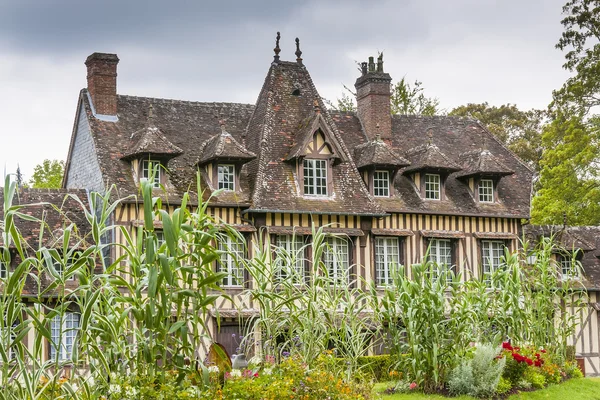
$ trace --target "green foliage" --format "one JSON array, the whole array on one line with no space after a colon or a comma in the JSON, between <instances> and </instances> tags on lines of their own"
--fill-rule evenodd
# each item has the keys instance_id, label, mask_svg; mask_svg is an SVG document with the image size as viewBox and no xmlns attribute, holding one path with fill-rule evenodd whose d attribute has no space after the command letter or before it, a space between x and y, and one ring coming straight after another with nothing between
<instances>
[{"instance_id":1,"label":"green foliage","mask_svg":"<svg viewBox=\"0 0 600 400\"><path fill-rule=\"evenodd\" d=\"M432 97L427 97L422 86L422 82L416 80L412 86L404 77L398 82L391 87L391 111L392 115L421 115L430 116L443 114L444 110L440 109L440 104L439 99Z\"/></svg>"},{"instance_id":2,"label":"green foliage","mask_svg":"<svg viewBox=\"0 0 600 400\"><path fill-rule=\"evenodd\" d=\"M530 384L532 388L536 389L540 389L544 388L546 384L546 380L543 374L539 372L538 368L532 367L528 367L525 371L523 376L524 380Z\"/></svg>"},{"instance_id":3,"label":"green foliage","mask_svg":"<svg viewBox=\"0 0 600 400\"><path fill-rule=\"evenodd\" d=\"M364 356L358 358L358 365L360 370L364 374L369 378L377 382L389 379L389 374L391 366L391 359L390 355L378 355L376 356Z\"/></svg>"},{"instance_id":4,"label":"green foliage","mask_svg":"<svg viewBox=\"0 0 600 400\"><path fill-rule=\"evenodd\" d=\"M34 171L29 183L32 188L60 188L62 184L62 180L64 171L64 161L45 159L42 163L35 166Z\"/></svg>"},{"instance_id":5,"label":"green foliage","mask_svg":"<svg viewBox=\"0 0 600 400\"><path fill-rule=\"evenodd\" d=\"M573 379L583 378L583 374L579 368L578 364L576 362L568 361L567 361L564 366L564 370L567 377L568 378L575 378Z\"/></svg>"},{"instance_id":6,"label":"green foliage","mask_svg":"<svg viewBox=\"0 0 600 400\"><path fill-rule=\"evenodd\" d=\"M464 361L452 371L448 383L448 387L451 393L455 395L467 394L476 397L490 397L495 394L506 361L505 358L496 359L501 349L494 346L488 345L478 345L472 359Z\"/></svg>"},{"instance_id":7,"label":"green foliage","mask_svg":"<svg viewBox=\"0 0 600 400\"><path fill-rule=\"evenodd\" d=\"M542 138L542 129L545 124L547 116L545 111L533 109L526 111L519 110L516 105L508 104L497 107L484 102L479 104L472 103L454 108L448 115L473 118L478 120L499 140L536 171L540 170L540 161L543 153Z\"/></svg>"},{"instance_id":8,"label":"green foliage","mask_svg":"<svg viewBox=\"0 0 600 400\"><path fill-rule=\"evenodd\" d=\"M496 394L501 396L504 395L509 392L512 388L510 381L501 376L499 380L498 379L498 384L496 388Z\"/></svg>"},{"instance_id":9,"label":"green foliage","mask_svg":"<svg viewBox=\"0 0 600 400\"><path fill-rule=\"evenodd\" d=\"M600 223L600 185L597 162L600 150L599 143L600 125L598 120L585 121L580 117L573 117L566 120L558 119L552 122L544 131L542 138L545 149L541 162L540 188L533 200L532 222L538 224L562 224L565 213L569 225L595 225Z\"/></svg>"}]
</instances>

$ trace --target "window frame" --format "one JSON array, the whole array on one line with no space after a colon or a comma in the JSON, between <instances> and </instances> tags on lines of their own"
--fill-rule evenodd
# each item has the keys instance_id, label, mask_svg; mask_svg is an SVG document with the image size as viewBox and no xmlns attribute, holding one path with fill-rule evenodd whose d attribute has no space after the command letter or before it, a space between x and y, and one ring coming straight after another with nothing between
<instances>
[{"instance_id":1,"label":"window frame","mask_svg":"<svg viewBox=\"0 0 600 400\"><path fill-rule=\"evenodd\" d=\"M451 238L443 238L431 237L433 238L428 238L427 247L429 251L428 254L428 261L432 262L437 266L444 265L456 275L456 240ZM441 256L439 253L441 243L446 243L445 249L449 250L449 255L444 257L448 257L449 263L443 263L439 262ZM436 267L435 276L436 280L439 276L439 271ZM452 277L448 276L448 281L450 281ZM431 251L435 249L435 254ZM434 261L433 256L436 256ZM434 247L434 243L436 244Z\"/></svg>"},{"instance_id":2,"label":"window frame","mask_svg":"<svg viewBox=\"0 0 600 400\"><path fill-rule=\"evenodd\" d=\"M274 235L274 241L276 244L276 250L283 249L291 256L295 265L292 267L295 271L293 278L298 278L293 280L293 284L298 285L305 283L308 276L307 269L307 265L308 261L305 255L305 249L306 237L302 235L282 234ZM283 271L280 269L275 277L276 281L280 282L288 278L288 276L283 276ZM279 255L275 254L276 258Z\"/></svg>"},{"instance_id":3,"label":"window frame","mask_svg":"<svg viewBox=\"0 0 600 400\"><path fill-rule=\"evenodd\" d=\"M0 260L0 278L2 279L6 279L8 276L8 265L2 260Z\"/></svg>"},{"instance_id":4,"label":"window frame","mask_svg":"<svg viewBox=\"0 0 600 400\"><path fill-rule=\"evenodd\" d=\"M304 196L314 198L325 198L330 196L329 184L330 168L330 164L329 159L312 157L310 158L303 158L301 167L302 175L302 190ZM324 188L325 193L316 194L318 188ZM312 162L316 165L313 167L307 167L306 162ZM318 170L322 171L323 176L317 177L316 172ZM323 166L317 169L316 164L319 163L324 163ZM311 176L306 175L307 169L312 172ZM312 189L314 193L307 193L307 188ZM312 182L307 185L307 179L314 181ZM321 185L317 184L317 180L322 180Z\"/></svg>"},{"instance_id":5,"label":"window frame","mask_svg":"<svg viewBox=\"0 0 600 400\"><path fill-rule=\"evenodd\" d=\"M386 170L377 169L373 171L372 182L372 193L374 197L389 198L391 194L391 186L390 188L391 176L390 171ZM378 174L385 174L385 179L382 179L382 177L378 177ZM385 191L385 194L377 194L378 190ZM378 181L382 183L382 187L377 185Z\"/></svg>"},{"instance_id":6,"label":"window frame","mask_svg":"<svg viewBox=\"0 0 600 400\"><path fill-rule=\"evenodd\" d=\"M477 198L478 202L485 203L495 203L495 183L493 179L489 178L482 178L477 181ZM489 183L491 185L488 187L482 187L483 182ZM490 200L482 200L482 196L489 196ZM482 193L482 189L486 190L490 190L490 193Z\"/></svg>"},{"instance_id":7,"label":"window frame","mask_svg":"<svg viewBox=\"0 0 600 400\"><path fill-rule=\"evenodd\" d=\"M442 192L443 180L441 174L428 173L426 172L423 177L423 198L426 200L431 200L438 201L442 200ZM437 182L429 182L427 179L431 177L437 177ZM437 191L427 187L432 184L437 185ZM428 197L429 193L437 193L437 197L435 198Z\"/></svg>"},{"instance_id":8,"label":"window frame","mask_svg":"<svg viewBox=\"0 0 600 400\"><path fill-rule=\"evenodd\" d=\"M56 360L56 349L53 342L59 347L58 360L61 361L66 361L70 359L72 355L73 349L77 343L77 335L80 328L80 312L68 311L63 315L57 315L50 320L50 330L52 341L49 342L49 360ZM68 339L72 339L70 345L67 343ZM60 337L54 335L57 333ZM73 319L76 315L77 319ZM60 326L56 326L60 323Z\"/></svg>"},{"instance_id":9,"label":"window frame","mask_svg":"<svg viewBox=\"0 0 600 400\"><path fill-rule=\"evenodd\" d=\"M578 260L577 256L569 253L565 254L558 254L558 263L560 267L560 277L562 281L572 280L576 281L581 279L579 271L576 267L576 263ZM569 272L565 274L567 268Z\"/></svg>"},{"instance_id":10,"label":"window frame","mask_svg":"<svg viewBox=\"0 0 600 400\"><path fill-rule=\"evenodd\" d=\"M150 173L151 175L150 165L152 165L153 170L155 165L158 165L157 172L152 183L154 189L159 188L163 181L163 175L162 170L165 168L161 160L155 159L141 159L139 168L140 170L139 175L140 183L144 179L148 181L150 180Z\"/></svg>"},{"instance_id":11,"label":"window frame","mask_svg":"<svg viewBox=\"0 0 600 400\"><path fill-rule=\"evenodd\" d=\"M217 171L216 188L221 189L225 191L235 191L237 187L236 182L236 171L237 169L235 164L229 163L218 163L216 167L217 167ZM229 177L230 181L227 182L223 179L222 181L222 176L225 177L225 173L221 174L221 169L226 167L228 168L227 174L230 178ZM226 186L225 184L229 184Z\"/></svg>"},{"instance_id":12,"label":"window frame","mask_svg":"<svg viewBox=\"0 0 600 400\"><path fill-rule=\"evenodd\" d=\"M396 254L391 254L391 257L396 256L396 267L403 265L402 255L402 247L403 239L397 236L373 236L373 255L374 279L377 287L381 288L391 286L393 282L390 276L391 271L390 268L394 261L388 262L390 249L395 249ZM384 248L383 261L383 268L379 268L382 261L378 260L380 254L378 252L379 248ZM382 271L385 279L381 279L381 273ZM383 242L384 242L383 246L379 245L378 242Z\"/></svg>"},{"instance_id":13,"label":"window frame","mask_svg":"<svg viewBox=\"0 0 600 400\"><path fill-rule=\"evenodd\" d=\"M350 284L352 280L352 269L352 253L353 241L348 237L334 236L332 235L325 237L324 242L325 247L322 256L322 261L327 271L329 278L337 285ZM346 253L344 254L339 252L338 248L346 246ZM343 264L341 268L346 270L345 271L340 271L340 262ZM338 259L338 254L342 254L342 260ZM346 280L342 282L341 278L346 278Z\"/></svg>"},{"instance_id":14,"label":"window frame","mask_svg":"<svg viewBox=\"0 0 600 400\"><path fill-rule=\"evenodd\" d=\"M246 280L246 275L244 266L239 260L243 260L247 258L247 240L239 240L228 235L222 235L217 238L217 247L220 253L217 263L217 271L223 272L227 272L228 275L224 277L220 285L225 288L243 288ZM235 270L235 276L231 273Z\"/></svg>"},{"instance_id":15,"label":"window frame","mask_svg":"<svg viewBox=\"0 0 600 400\"><path fill-rule=\"evenodd\" d=\"M505 249L508 247L506 241L502 240L484 239L480 240L481 256L481 275L483 281L489 283L491 279L491 275L498 269L502 267L503 264L502 259L505 253ZM486 250L498 253L496 257L493 253L491 258L488 255L486 258ZM492 248L491 245L500 245L500 248ZM493 264L490 265L488 264L491 259ZM494 266L494 262L497 260L498 264ZM486 249L486 245L490 247Z\"/></svg>"}]
</instances>

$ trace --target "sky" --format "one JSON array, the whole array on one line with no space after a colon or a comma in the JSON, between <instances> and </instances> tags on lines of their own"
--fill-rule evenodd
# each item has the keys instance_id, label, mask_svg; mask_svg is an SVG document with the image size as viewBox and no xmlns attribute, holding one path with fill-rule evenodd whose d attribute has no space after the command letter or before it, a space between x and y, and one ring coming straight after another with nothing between
<instances>
[{"instance_id":1,"label":"sky","mask_svg":"<svg viewBox=\"0 0 600 400\"><path fill-rule=\"evenodd\" d=\"M442 108L449 110L466 103L515 104L522 109L545 108L551 100L552 90L559 88L569 75L562 67L564 54L554 47L562 32L561 13L564 0L299 0L295 1L255 0L183 1L169 0L108 0L91 2L79 0L0 0L0 167L7 173L15 173L18 164L26 180L30 178L35 166L45 159L66 160L80 88L86 87L85 58L93 52L117 53L119 57L117 89L119 94L197 101L255 103L272 59L276 32L281 31L281 60L295 60L295 38L299 37L304 61L322 97L333 101L342 94L343 84L352 87L359 74L356 63L384 51L384 69L396 80L422 81L426 96L439 98Z\"/></svg>"}]
</instances>

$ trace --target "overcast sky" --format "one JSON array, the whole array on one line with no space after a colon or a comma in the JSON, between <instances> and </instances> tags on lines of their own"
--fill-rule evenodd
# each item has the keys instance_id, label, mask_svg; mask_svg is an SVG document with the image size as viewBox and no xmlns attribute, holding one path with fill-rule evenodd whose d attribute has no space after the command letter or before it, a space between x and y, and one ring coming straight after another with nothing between
<instances>
[{"instance_id":1,"label":"overcast sky","mask_svg":"<svg viewBox=\"0 0 600 400\"><path fill-rule=\"evenodd\" d=\"M0 167L14 173L18 162L26 179L30 178L34 166L46 159L66 159L79 89L86 86L85 58L94 51L117 53L121 61L118 67L118 92L124 94L198 101L237 102L254 103L272 59L275 33L281 31L281 59L294 60L294 38L300 38L304 61L322 97L333 100L342 93L342 83L351 87L358 74L355 63L384 50L385 69L395 81L405 76L411 81L421 80L428 96L438 97L445 109L468 103L487 102L494 105L513 103L523 109L547 107L552 90L558 88L568 75L562 68L563 54L554 47L561 33L561 9L565 0L437 0L342 1L326 0L302 1L225 1L106 0L90 2L79 0L0 0Z\"/></svg>"}]
</instances>

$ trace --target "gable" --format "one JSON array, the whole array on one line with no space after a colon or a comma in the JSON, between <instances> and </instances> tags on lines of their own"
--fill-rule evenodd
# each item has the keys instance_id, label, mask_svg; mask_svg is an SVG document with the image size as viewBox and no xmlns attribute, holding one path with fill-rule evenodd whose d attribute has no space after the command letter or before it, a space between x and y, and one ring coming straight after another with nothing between
<instances>
[{"instance_id":1,"label":"gable","mask_svg":"<svg viewBox=\"0 0 600 400\"><path fill-rule=\"evenodd\" d=\"M327 141L322 131L318 129L313 135L312 141L309 141L304 151L304 155L308 157L323 156L328 156L333 155L333 151L331 145Z\"/></svg>"}]
</instances>

